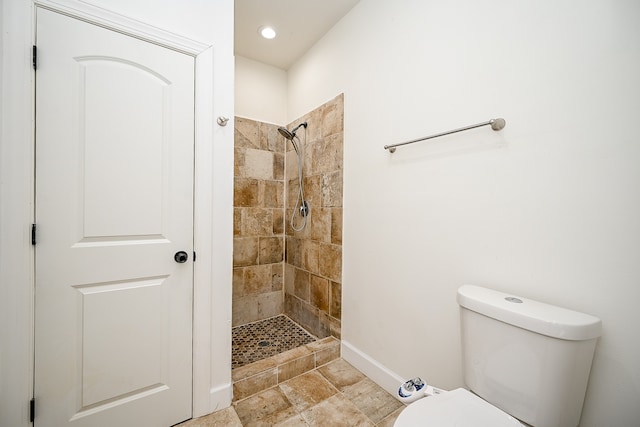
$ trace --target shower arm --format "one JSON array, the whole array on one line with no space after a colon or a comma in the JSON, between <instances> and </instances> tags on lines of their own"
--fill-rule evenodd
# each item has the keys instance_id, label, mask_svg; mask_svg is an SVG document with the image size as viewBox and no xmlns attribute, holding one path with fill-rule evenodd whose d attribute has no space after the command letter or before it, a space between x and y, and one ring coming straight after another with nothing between
<instances>
[{"instance_id":1,"label":"shower arm","mask_svg":"<svg viewBox=\"0 0 640 427\"><path fill-rule=\"evenodd\" d=\"M502 118L498 118L496 119L492 119L488 121L445 132L421 138L401 143L390 145L385 145L384 149L389 151L390 153L394 153L397 147L414 143L443 136L476 128L488 125L491 125L492 130L497 131L503 129L506 125L506 121Z\"/></svg>"}]
</instances>

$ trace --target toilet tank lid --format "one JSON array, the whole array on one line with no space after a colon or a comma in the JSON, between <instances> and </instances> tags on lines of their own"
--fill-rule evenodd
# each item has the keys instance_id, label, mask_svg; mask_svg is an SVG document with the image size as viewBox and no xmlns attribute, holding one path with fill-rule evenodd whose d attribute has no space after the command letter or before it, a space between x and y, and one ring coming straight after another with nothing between
<instances>
[{"instance_id":1,"label":"toilet tank lid","mask_svg":"<svg viewBox=\"0 0 640 427\"><path fill-rule=\"evenodd\" d=\"M462 307L506 323L538 333L552 337L567 340L587 340L597 338L601 333L601 320L597 317L525 298L473 285L463 285L458 289L457 298L458 304Z\"/></svg>"}]
</instances>

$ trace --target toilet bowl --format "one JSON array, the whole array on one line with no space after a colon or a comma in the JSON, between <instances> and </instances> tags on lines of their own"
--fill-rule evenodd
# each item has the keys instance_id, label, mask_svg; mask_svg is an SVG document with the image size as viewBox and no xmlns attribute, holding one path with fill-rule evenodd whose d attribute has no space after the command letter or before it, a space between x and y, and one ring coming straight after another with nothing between
<instances>
[{"instance_id":1,"label":"toilet bowl","mask_svg":"<svg viewBox=\"0 0 640 427\"><path fill-rule=\"evenodd\" d=\"M417 427L421 426L438 427L521 427L525 426L513 417L465 389L459 388L449 392L420 399L406 407L400 414L393 427Z\"/></svg>"}]
</instances>

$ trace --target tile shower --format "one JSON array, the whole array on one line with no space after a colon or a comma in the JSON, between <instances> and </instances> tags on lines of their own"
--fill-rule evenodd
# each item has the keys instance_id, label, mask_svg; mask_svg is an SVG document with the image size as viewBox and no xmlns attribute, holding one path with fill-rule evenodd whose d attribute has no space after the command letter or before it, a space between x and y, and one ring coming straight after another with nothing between
<instances>
[{"instance_id":1,"label":"tile shower","mask_svg":"<svg viewBox=\"0 0 640 427\"><path fill-rule=\"evenodd\" d=\"M305 121L309 124L305 132L302 128L297 134L303 147L303 169L305 198L312 209L306 228L299 232L292 229L290 221L298 189L297 160L292 145L279 134L276 125L239 117L235 118L234 239L233 268L233 332L240 331L240 325L285 315L302 326L311 334L319 338L331 337L340 338L341 301L342 237L343 95L339 95L295 121L288 128Z\"/></svg>"}]
</instances>

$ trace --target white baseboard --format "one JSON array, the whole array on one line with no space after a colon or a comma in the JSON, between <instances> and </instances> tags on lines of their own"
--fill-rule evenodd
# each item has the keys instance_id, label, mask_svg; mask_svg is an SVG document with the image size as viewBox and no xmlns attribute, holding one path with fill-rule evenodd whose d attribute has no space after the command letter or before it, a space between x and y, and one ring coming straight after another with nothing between
<instances>
[{"instance_id":1,"label":"white baseboard","mask_svg":"<svg viewBox=\"0 0 640 427\"><path fill-rule=\"evenodd\" d=\"M343 340L341 343L341 357L348 362L392 395L396 396L398 388L406 379L392 371L377 361L348 342Z\"/></svg>"},{"instance_id":2,"label":"white baseboard","mask_svg":"<svg viewBox=\"0 0 640 427\"><path fill-rule=\"evenodd\" d=\"M232 383L228 383L211 389L210 392L210 396L211 408L210 413L215 412L226 408L230 406L232 401Z\"/></svg>"}]
</instances>

